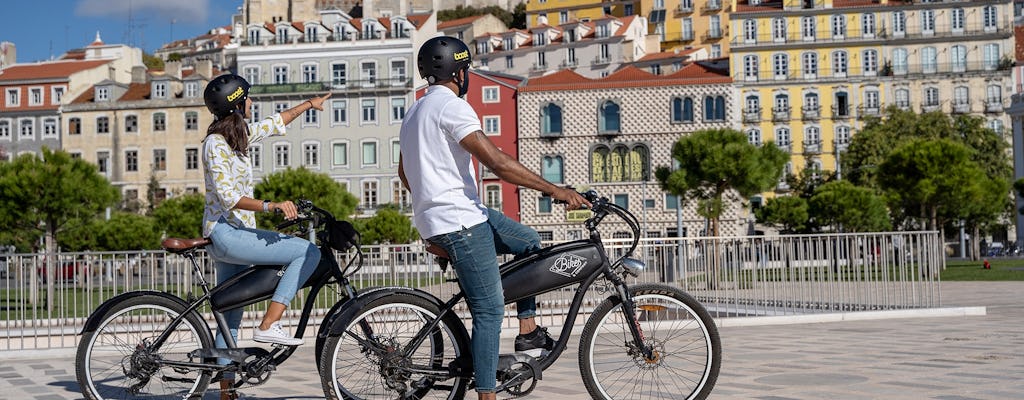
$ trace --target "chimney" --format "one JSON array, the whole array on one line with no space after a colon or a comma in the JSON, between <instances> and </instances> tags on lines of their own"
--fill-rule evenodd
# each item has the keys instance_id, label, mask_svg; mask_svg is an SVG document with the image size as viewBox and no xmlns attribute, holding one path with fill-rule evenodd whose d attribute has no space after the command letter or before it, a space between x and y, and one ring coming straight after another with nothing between
<instances>
[{"instance_id":1,"label":"chimney","mask_svg":"<svg viewBox=\"0 0 1024 400\"><path fill-rule=\"evenodd\" d=\"M180 80L182 76L181 71L181 61L166 61L164 70L166 75Z\"/></svg>"},{"instance_id":2,"label":"chimney","mask_svg":"<svg viewBox=\"0 0 1024 400\"><path fill-rule=\"evenodd\" d=\"M207 79L213 79L212 72L212 60L207 59L197 60L195 67L195 72L201 76Z\"/></svg>"},{"instance_id":3,"label":"chimney","mask_svg":"<svg viewBox=\"0 0 1024 400\"><path fill-rule=\"evenodd\" d=\"M131 72L131 83L145 83L147 76L147 68L144 66L133 66Z\"/></svg>"}]
</instances>

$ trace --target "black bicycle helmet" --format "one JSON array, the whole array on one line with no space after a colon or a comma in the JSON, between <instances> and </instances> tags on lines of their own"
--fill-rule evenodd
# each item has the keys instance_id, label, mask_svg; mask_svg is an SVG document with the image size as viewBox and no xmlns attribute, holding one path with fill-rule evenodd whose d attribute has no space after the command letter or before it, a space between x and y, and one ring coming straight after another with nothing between
<instances>
[{"instance_id":1,"label":"black bicycle helmet","mask_svg":"<svg viewBox=\"0 0 1024 400\"><path fill-rule=\"evenodd\" d=\"M417 57L417 66L421 76L430 84L434 84L455 78L458 72L469 69L471 61L471 56L468 46L457 38L445 36L430 38L420 48ZM468 90L468 75L467 73L460 87L459 97L463 96Z\"/></svg>"},{"instance_id":2,"label":"black bicycle helmet","mask_svg":"<svg viewBox=\"0 0 1024 400\"><path fill-rule=\"evenodd\" d=\"M225 74L215 78L208 83L204 92L204 98L205 104L211 113L219 119L227 116L232 113L240 110L239 105L244 103L248 95L250 85L245 79L240 76L232 74Z\"/></svg>"}]
</instances>

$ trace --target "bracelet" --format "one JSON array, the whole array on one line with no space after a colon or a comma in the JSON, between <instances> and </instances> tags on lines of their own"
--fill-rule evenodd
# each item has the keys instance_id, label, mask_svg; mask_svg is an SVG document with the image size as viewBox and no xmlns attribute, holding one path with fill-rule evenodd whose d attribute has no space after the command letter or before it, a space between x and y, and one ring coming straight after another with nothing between
<instances>
[{"instance_id":1,"label":"bracelet","mask_svg":"<svg viewBox=\"0 0 1024 400\"><path fill-rule=\"evenodd\" d=\"M270 201L268 200L264 200L263 203L263 212L267 212L269 211L269 207Z\"/></svg>"},{"instance_id":2,"label":"bracelet","mask_svg":"<svg viewBox=\"0 0 1024 400\"><path fill-rule=\"evenodd\" d=\"M307 102L311 105L310 106L311 109L314 108L314 107L311 101L309 100L304 101Z\"/></svg>"}]
</instances>

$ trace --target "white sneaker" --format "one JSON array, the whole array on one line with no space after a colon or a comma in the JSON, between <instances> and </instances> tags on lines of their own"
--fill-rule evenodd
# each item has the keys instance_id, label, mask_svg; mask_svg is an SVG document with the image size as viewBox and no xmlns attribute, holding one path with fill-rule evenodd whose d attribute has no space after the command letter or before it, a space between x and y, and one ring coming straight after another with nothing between
<instances>
[{"instance_id":1,"label":"white sneaker","mask_svg":"<svg viewBox=\"0 0 1024 400\"><path fill-rule=\"evenodd\" d=\"M277 344L289 346L296 346L304 344L304 340L300 338L295 338L288 335L281 326L279 322L274 322L268 330L262 330L257 326L254 333L253 340L257 342Z\"/></svg>"}]
</instances>

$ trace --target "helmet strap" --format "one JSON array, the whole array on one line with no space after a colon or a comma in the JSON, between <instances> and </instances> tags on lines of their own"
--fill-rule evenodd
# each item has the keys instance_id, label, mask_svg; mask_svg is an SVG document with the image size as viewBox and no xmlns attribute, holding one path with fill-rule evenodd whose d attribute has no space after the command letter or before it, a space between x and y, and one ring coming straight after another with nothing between
<instances>
[{"instance_id":1,"label":"helmet strap","mask_svg":"<svg viewBox=\"0 0 1024 400\"><path fill-rule=\"evenodd\" d=\"M468 93L469 87L469 67L467 66L457 71L456 76L459 81L459 90L458 97L464 97Z\"/></svg>"}]
</instances>

